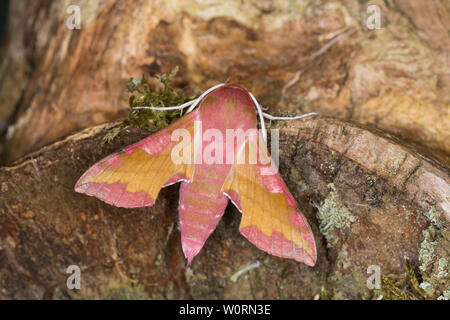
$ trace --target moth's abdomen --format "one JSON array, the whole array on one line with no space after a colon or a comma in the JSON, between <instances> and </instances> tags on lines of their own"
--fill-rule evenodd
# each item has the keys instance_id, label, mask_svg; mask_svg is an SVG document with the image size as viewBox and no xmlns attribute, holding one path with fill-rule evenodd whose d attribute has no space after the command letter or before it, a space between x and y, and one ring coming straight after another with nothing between
<instances>
[{"instance_id":1,"label":"moth's abdomen","mask_svg":"<svg viewBox=\"0 0 450 320\"><path fill-rule=\"evenodd\" d=\"M220 190L221 183L205 175L197 175L191 183L182 183L180 189L180 199L178 208L183 251L190 264L194 256L198 254L207 239L214 230L222 216L229 200Z\"/></svg>"}]
</instances>

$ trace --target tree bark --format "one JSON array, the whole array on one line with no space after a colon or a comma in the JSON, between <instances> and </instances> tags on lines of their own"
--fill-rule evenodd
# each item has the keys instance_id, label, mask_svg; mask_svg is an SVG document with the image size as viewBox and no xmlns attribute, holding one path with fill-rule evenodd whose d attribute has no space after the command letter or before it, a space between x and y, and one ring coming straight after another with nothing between
<instances>
[{"instance_id":1,"label":"tree bark","mask_svg":"<svg viewBox=\"0 0 450 320\"><path fill-rule=\"evenodd\" d=\"M424 263L419 258L424 238L421 232L433 224L438 229L434 236L434 257L427 267L428 275L439 273L439 259L449 259L449 177L447 171L431 160L422 157L379 133L327 117L291 122L280 128L280 172L311 225L318 247L318 262L313 269L297 262L271 256L255 248L237 232L241 214L230 205L219 225L191 266L186 269L177 222L178 185L169 186L161 191L154 206L140 209L117 208L73 191L75 182L87 168L105 156L145 137L145 133L135 130L124 131L113 143L100 148L101 139L111 124L93 127L48 146L9 166L0 169L1 192L0 215L0 298L84 298L165 298L312 299L324 288L330 298L371 298L375 294L366 287L367 267L373 265L379 265L384 275L405 275L404 257L408 256L416 268ZM67 288L65 271L71 264L81 267L82 289L73 291ZM257 267L240 276L234 283L230 276L255 262ZM429 211L435 213L430 220Z\"/></svg>"},{"instance_id":2,"label":"tree bark","mask_svg":"<svg viewBox=\"0 0 450 320\"><path fill-rule=\"evenodd\" d=\"M450 66L449 3L443 0L427 1L390 0L370 2L379 6L381 14L381 29L369 30L366 25L368 4L354 0L336 1L328 5L324 2L299 0L283 3L272 1L230 1L215 3L191 1L73 1L81 10L81 29L68 29L65 22L70 16L65 1L11 1L7 42L3 45L2 56L0 106L0 119L4 121L4 161L12 161L63 136L89 126L119 119L126 114L128 94L124 89L129 77L168 72L178 64L180 71L175 84L184 87L187 93L201 92L233 75L242 75L247 81L247 86L264 105L298 113L316 111L323 115L369 124L426 148L445 163L449 163L450 141L449 124L450 84L448 72Z\"/></svg>"},{"instance_id":3,"label":"tree bark","mask_svg":"<svg viewBox=\"0 0 450 320\"><path fill-rule=\"evenodd\" d=\"M450 9L448 1L375 0L368 3L354 0L326 1L305 0L287 1L233 0L215 3L194 1L121 1L117 0L71 1L81 9L81 29L68 29L67 2L41 0L37 1L10 1L7 33L0 48L0 152L3 166L0 170L0 298L56 298L294 298L311 299L319 296L337 298L449 298L450 236L449 232L450 96ZM268 255L252 246L238 231L240 212L229 206L222 221L190 268L186 268L177 227L178 185L163 189L154 207L129 210L116 208L73 191L75 182L87 168L103 157L148 135L136 130L123 131L113 143L101 147L100 142L107 129L129 112L126 84L130 77L168 73L177 65L181 68L173 84L188 94L200 93L235 74L244 77L247 89L274 115L278 110L297 114L318 111L318 118L280 124L280 172L312 226L318 247L318 262L314 268ZM71 291L66 285L68 266L81 266L82 289ZM367 24L369 3L377 5L381 11L381 29L369 30ZM382 276L381 289L373 290L366 285L372 266L379 266ZM418 280L413 279L404 259L408 256ZM248 266L254 267L233 281L229 278Z\"/></svg>"}]
</instances>

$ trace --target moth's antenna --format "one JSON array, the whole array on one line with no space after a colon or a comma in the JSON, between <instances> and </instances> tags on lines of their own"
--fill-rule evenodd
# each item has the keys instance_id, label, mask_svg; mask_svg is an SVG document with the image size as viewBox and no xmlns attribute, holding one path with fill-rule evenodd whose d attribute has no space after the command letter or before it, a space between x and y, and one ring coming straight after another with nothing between
<instances>
[{"instance_id":1,"label":"moth's antenna","mask_svg":"<svg viewBox=\"0 0 450 320\"><path fill-rule=\"evenodd\" d=\"M201 101L204 97L212 91L216 89L225 85L226 84L223 83L216 85L207 90L201 95L196 99L195 100L193 104L192 103L190 107L186 112L186 114L191 112Z\"/></svg>"},{"instance_id":2,"label":"moth's antenna","mask_svg":"<svg viewBox=\"0 0 450 320\"><path fill-rule=\"evenodd\" d=\"M263 112L261 107L251 92L249 92L249 94L256 107L260 120L261 129L264 142L267 144L267 130L266 130L264 121Z\"/></svg>"},{"instance_id":3,"label":"moth's antenna","mask_svg":"<svg viewBox=\"0 0 450 320\"><path fill-rule=\"evenodd\" d=\"M222 83L210 88L197 98L189 101L177 106L160 107L146 106L139 106L131 108L133 109L146 109L163 111L174 110L182 110L185 108L190 106L186 113L188 113L192 111L204 97L205 96L212 91L216 89L225 85L225 84Z\"/></svg>"},{"instance_id":4,"label":"moth's antenna","mask_svg":"<svg viewBox=\"0 0 450 320\"><path fill-rule=\"evenodd\" d=\"M181 105L176 106L162 107L143 106L140 106L134 107L131 109L143 109L158 110L162 111L171 110L181 110L191 105L197 100L195 99L192 100L187 102Z\"/></svg>"}]
</instances>

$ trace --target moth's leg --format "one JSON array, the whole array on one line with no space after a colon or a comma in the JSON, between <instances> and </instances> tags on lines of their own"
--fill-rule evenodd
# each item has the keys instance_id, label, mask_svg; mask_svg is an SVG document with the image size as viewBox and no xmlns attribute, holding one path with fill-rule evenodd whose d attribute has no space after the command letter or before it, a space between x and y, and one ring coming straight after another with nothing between
<instances>
[{"instance_id":1,"label":"moth's leg","mask_svg":"<svg viewBox=\"0 0 450 320\"><path fill-rule=\"evenodd\" d=\"M293 120L300 119L311 116L317 115L317 113L315 112L313 112L297 116L289 117L271 116L273 115L268 114L263 112L263 117L269 120Z\"/></svg>"},{"instance_id":2,"label":"moth's leg","mask_svg":"<svg viewBox=\"0 0 450 320\"><path fill-rule=\"evenodd\" d=\"M222 83L212 87L204 92L204 93L197 98L180 105L176 106L161 107L143 106L139 106L131 108L133 109L146 109L163 111L174 110L182 110L187 107L189 107L189 108L186 113L188 113L192 111L207 94L216 89L225 85L225 84Z\"/></svg>"},{"instance_id":3,"label":"moth's leg","mask_svg":"<svg viewBox=\"0 0 450 320\"><path fill-rule=\"evenodd\" d=\"M283 117L273 116L267 113L263 112L262 108L256 99L250 91L249 94L255 105L260 119L261 127L262 134L264 142L267 143L267 130L265 126L264 119L265 118L271 121L274 120L293 120L300 119L311 116L316 115L318 114L314 112L313 112L298 116L288 117Z\"/></svg>"}]
</instances>

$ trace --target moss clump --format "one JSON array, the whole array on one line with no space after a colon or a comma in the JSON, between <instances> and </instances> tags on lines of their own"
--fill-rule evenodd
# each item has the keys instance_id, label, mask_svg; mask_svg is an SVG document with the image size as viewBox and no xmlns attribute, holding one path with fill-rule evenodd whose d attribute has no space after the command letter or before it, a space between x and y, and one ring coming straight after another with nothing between
<instances>
[{"instance_id":1,"label":"moss clump","mask_svg":"<svg viewBox=\"0 0 450 320\"><path fill-rule=\"evenodd\" d=\"M196 96L188 97L182 94L181 90L177 88L173 88L169 86L178 71L178 67L175 67L169 75L163 74L157 78L163 85L161 90L152 91L148 82L144 75L141 77L131 78L126 86L131 93L129 100L129 105L131 110L128 116L121 124L107 132L103 139L103 143L111 142L121 130L130 127L138 128L144 130L149 131L152 126L156 126L160 130L168 125L179 116L180 110L169 110L165 111L145 109L134 109L137 107L147 106L148 107L163 107L180 105L195 98Z\"/></svg>"},{"instance_id":2,"label":"moss clump","mask_svg":"<svg viewBox=\"0 0 450 320\"><path fill-rule=\"evenodd\" d=\"M366 283L367 278L366 274L364 274L357 268L353 268L350 273L335 272L329 276L327 280L332 286L333 290L333 294L331 299L336 300L348 299L352 297L359 297L362 299L368 298L365 286L361 285Z\"/></svg>"},{"instance_id":3,"label":"moss clump","mask_svg":"<svg viewBox=\"0 0 450 320\"><path fill-rule=\"evenodd\" d=\"M405 290L401 289L401 285L400 285L396 282L395 282L388 277L382 276L381 281L381 286L382 288L380 292L377 292L377 299L390 300L417 300L417 298L413 295L409 293Z\"/></svg>"},{"instance_id":4,"label":"moss clump","mask_svg":"<svg viewBox=\"0 0 450 320\"><path fill-rule=\"evenodd\" d=\"M131 283L125 283L127 284L117 287L110 287L106 293L106 299L113 300L149 300L150 298L145 290L144 286L139 284L135 285Z\"/></svg>"},{"instance_id":5,"label":"moss clump","mask_svg":"<svg viewBox=\"0 0 450 320\"><path fill-rule=\"evenodd\" d=\"M390 300L416 300L429 298L428 292L430 288L422 283L421 284L419 278L413 268L409 259L405 256L405 265L406 273L397 275L381 276L381 287L379 290L375 290L374 295L377 299Z\"/></svg>"},{"instance_id":6,"label":"moss clump","mask_svg":"<svg viewBox=\"0 0 450 320\"><path fill-rule=\"evenodd\" d=\"M433 207L424 214L430 222L429 227L422 231L424 238L420 245L419 254L419 273L415 272L408 258L405 256L406 266L405 265L406 273L397 275L382 276L381 290L376 290L374 298L391 299L448 299L450 294L450 289L448 285L450 278L449 262L446 249L448 246L448 231L442 228L437 211Z\"/></svg>"},{"instance_id":7,"label":"moss clump","mask_svg":"<svg viewBox=\"0 0 450 320\"><path fill-rule=\"evenodd\" d=\"M411 264L409 259L405 257L406 267L406 273L403 275L389 276L383 276L381 289L376 293L375 297L380 297L383 299L401 299L403 300L420 299L445 299L450 292L448 288L443 290L441 295L442 285L445 285L449 279L449 264L446 258L443 257L436 261L437 257L435 250L438 240L434 240L437 230L432 224L430 227L423 231L424 237L419 253L419 258L420 264L419 268L420 274L416 274Z\"/></svg>"},{"instance_id":8,"label":"moss clump","mask_svg":"<svg viewBox=\"0 0 450 320\"><path fill-rule=\"evenodd\" d=\"M342 202L336 189L333 183L327 185L332 190L319 208L319 211L317 216L319 220L319 228L321 233L323 234L327 241L327 246L330 247L334 246L337 242L339 240L335 238L333 234L334 230L348 228L351 223L356 221L356 217L352 216L350 212Z\"/></svg>"},{"instance_id":9,"label":"moss clump","mask_svg":"<svg viewBox=\"0 0 450 320\"><path fill-rule=\"evenodd\" d=\"M322 286L320 292L320 300L329 300L328 294L325 288L325 287Z\"/></svg>"},{"instance_id":10,"label":"moss clump","mask_svg":"<svg viewBox=\"0 0 450 320\"><path fill-rule=\"evenodd\" d=\"M420 282L413 268L409 259L407 258L405 258L406 268L408 277L410 282L417 293L419 293L421 297L426 298L427 298L427 294L420 284Z\"/></svg>"}]
</instances>

